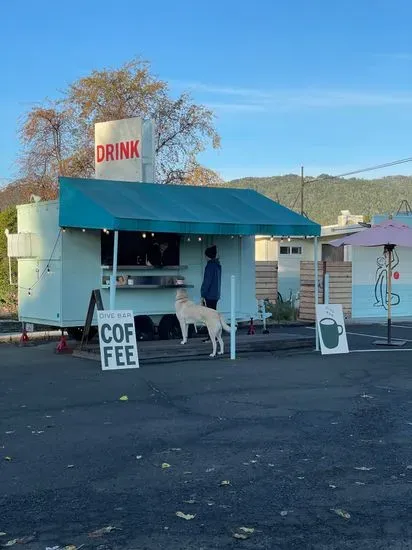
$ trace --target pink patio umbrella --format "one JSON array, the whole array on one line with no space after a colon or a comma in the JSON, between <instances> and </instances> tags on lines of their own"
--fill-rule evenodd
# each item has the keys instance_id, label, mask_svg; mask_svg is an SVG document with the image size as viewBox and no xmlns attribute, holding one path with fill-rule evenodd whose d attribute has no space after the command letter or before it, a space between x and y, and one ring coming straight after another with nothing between
<instances>
[{"instance_id":1,"label":"pink patio umbrella","mask_svg":"<svg viewBox=\"0 0 412 550\"><path fill-rule=\"evenodd\" d=\"M330 244L336 247L344 245L348 245L364 247L375 247L384 246L384 254L388 256L388 260L387 291L386 296L388 316L388 323L387 340L381 342L387 345L392 345L391 332L392 280L392 260L394 248L397 246L412 248L412 228L403 224L397 223L390 219L361 231L345 237L331 241Z\"/></svg>"}]
</instances>

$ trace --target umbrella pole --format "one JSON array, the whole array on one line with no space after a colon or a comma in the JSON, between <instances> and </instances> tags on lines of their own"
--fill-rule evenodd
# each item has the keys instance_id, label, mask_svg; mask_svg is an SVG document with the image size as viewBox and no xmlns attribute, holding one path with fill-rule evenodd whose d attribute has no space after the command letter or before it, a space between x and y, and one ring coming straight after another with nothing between
<instances>
[{"instance_id":1,"label":"umbrella pole","mask_svg":"<svg viewBox=\"0 0 412 550\"><path fill-rule=\"evenodd\" d=\"M387 334L388 344L391 345L391 308L392 286L392 265L391 267L392 259L392 247L388 246L387 248L388 254L388 271L387 278L388 276L387 287L388 298L387 296L388 305L387 312L388 310L387 330Z\"/></svg>"},{"instance_id":2,"label":"umbrella pole","mask_svg":"<svg viewBox=\"0 0 412 550\"><path fill-rule=\"evenodd\" d=\"M386 245L384 248L384 253L387 253L388 257L387 278L387 283L386 287L387 295L387 339L381 339L374 342L376 345L393 346L403 346L407 341L396 339L392 340L392 277L392 264L393 252L396 245Z\"/></svg>"}]
</instances>

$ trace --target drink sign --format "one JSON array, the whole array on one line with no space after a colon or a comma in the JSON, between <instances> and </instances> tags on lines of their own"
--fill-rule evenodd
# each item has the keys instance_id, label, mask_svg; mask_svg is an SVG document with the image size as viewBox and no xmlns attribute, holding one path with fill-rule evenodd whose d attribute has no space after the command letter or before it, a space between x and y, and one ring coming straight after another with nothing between
<instances>
[{"instance_id":1,"label":"drink sign","mask_svg":"<svg viewBox=\"0 0 412 550\"><path fill-rule=\"evenodd\" d=\"M139 364L133 313L132 311L117 311L103 310L97 312L99 337L101 357L102 370L114 370L130 368L139 368Z\"/></svg>"},{"instance_id":2,"label":"drink sign","mask_svg":"<svg viewBox=\"0 0 412 550\"><path fill-rule=\"evenodd\" d=\"M316 319L320 344L322 354L336 354L349 353L344 320L342 306L341 304L318 304L316 307Z\"/></svg>"}]
</instances>

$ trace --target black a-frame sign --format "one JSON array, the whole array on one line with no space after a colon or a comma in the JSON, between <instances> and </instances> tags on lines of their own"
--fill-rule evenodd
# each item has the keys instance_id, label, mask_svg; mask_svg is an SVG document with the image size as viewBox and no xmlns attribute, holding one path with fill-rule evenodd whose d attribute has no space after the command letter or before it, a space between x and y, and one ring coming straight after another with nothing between
<instances>
[{"instance_id":1,"label":"black a-frame sign","mask_svg":"<svg viewBox=\"0 0 412 550\"><path fill-rule=\"evenodd\" d=\"M91 332L93 317L95 308L99 311L104 310L100 289L94 289L91 294L85 323L84 327L83 332L80 348L81 349L89 343L89 341L93 335L92 330Z\"/></svg>"}]
</instances>

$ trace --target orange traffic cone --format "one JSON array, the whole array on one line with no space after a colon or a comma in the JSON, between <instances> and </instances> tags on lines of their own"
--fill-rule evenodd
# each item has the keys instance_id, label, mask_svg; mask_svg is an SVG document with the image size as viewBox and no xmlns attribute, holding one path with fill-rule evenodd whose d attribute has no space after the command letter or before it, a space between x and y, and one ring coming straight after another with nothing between
<instances>
[{"instance_id":1,"label":"orange traffic cone","mask_svg":"<svg viewBox=\"0 0 412 550\"><path fill-rule=\"evenodd\" d=\"M22 334L20 340L20 345L23 346L27 345L29 341L29 338L27 332L25 328L23 328Z\"/></svg>"},{"instance_id":2,"label":"orange traffic cone","mask_svg":"<svg viewBox=\"0 0 412 550\"><path fill-rule=\"evenodd\" d=\"M253 318L250 318L250 322L248 331L248 335L254 335L255 333L255 328L253 320Z\"/></svg>"},{"instance_id":3,"label":"orange traffic cone","mask_svg":"<svg viewBox=\"0 0 412 550\"><path fill-rule=\"evenodd\" d=\"M66 338L66 337L62 332L62 335L58 344L55 351L57 352L55 353L72 353L72 349L68 346Z\"/></svg>"}]
</instances>

